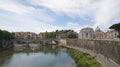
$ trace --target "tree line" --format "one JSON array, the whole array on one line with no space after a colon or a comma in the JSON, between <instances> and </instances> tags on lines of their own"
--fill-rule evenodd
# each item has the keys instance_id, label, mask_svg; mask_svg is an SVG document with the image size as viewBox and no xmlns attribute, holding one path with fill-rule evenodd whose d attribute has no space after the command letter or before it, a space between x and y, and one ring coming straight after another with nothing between
<instances>
[{"instance_id":1,"label":"tree line","mask_svg":"<svg viewBox=\"0 0 120 67\"><path fill-rule=\"evenodd\" d=\"M11 33L5 30L0 30L0 41L8 41L14 38L14 35Z\"/></svg>"},{"instance_id":2,"label":"tree line","mask_svg":"<svg viewBox=\"0 0 120 67\"><path fill-rule=\"evenodd\" d=\"M46 30L45 34L45 38L56 38L61 34L68 34L66 35L68 39L69 38L77 38L77 37L76 33L72 30L58 30L51 32L47 32ZM72 33L69 33L70 32Z\"/></svg>"}]
</instances>

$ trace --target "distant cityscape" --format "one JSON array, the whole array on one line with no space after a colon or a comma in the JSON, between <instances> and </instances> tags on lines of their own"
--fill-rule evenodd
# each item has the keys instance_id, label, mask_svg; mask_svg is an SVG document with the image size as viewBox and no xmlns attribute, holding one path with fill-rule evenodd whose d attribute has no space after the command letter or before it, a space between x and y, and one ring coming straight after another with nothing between
<instances>
[{"instance_id":1,"label":"distant cityscape","mask_svg":"<svg viewBox=\"0 0 120 67\"><path fill-rule=\"evenodd\" d=\"M120 48L119 49L120 43L120 23L119 23L111 26L107 32L103 32L99 27L96 27L95 31L93 28L87 27L81 29L78 33L73 30L69 29L70 30L58 30L51 32L41 32L38 34L37 34L33 32L11 32L13 33L4 30L0 30L0 50L13 49L15 51L23 51L23 52L27 51L27 55L28 55L28 51L32 51L33 52L38 50L42 48L42 46L44 51L45 47L50 46L52 48L57 50L56 48L59 48L66 47L68 51L69 50L73 49L74 52L70 52L73 53L73 56L77 57L77 58L73 60L79 60L80 61L74 63L78 63L81 64L81 59L80 57L82 56L81 53L86 58L84 59L88 58L88 60L82 60L83 64L88 61L91 60L92 63L95 63L91 66L91 64L87 66L93 67L95 65L96 65L95 67L102 67L101 64L104 64L108 66L102 66L105 67L119 67L120 63L120 52L119 54ZM94 59L101 58L99 57L104 58L99 60L101 61L99 62L104 62L100 64L96 64L99 63L97 61L93 61L93 59L96 60ZM85 51L89 54L82 53L81 51ZM90 54L91 58L90 60L88 57L89 56L86 56ZM50 47L46 48L48 50L49 48ZM86 51L87 50L91 50L90 51ZM104 61L103 59L104 59L106 60ZM112 62L114 61L115 63ZM76 66L79 67L81 66ZM51 50L53 49L49 49ZM91 53L92 51L92 55ZM72 57L72 55L70 56ZM66 52L66 49L65 50ZM80 49L80 52L79 51ZM113 61L110 61L111 60ZM86 62L83 62L84 61ZM108 63L110 64L107 64Z\"/></svg>"},{"instance_id":2,"label":"distant cityscape","mask_svg":"<svg viewBox=\"0 0 120 67\"><path fill-rule=\"evenodd\" d=\"M55 32L46 32L37 34L32 32L13 32L13 33L15 37L15 38L20 39L27 39L29 35L29 38L34 39L39 39L46 38L48 33L53 33L50 35L54 35L56 36L50 38L73 38L86 39L98 39L113 40L118 40L118 32L116 30L112 29L111 29L106 32L103 32L98 26L94 31L93 28L86 27L86 28L81 29L79 33L77 33L72 30L58 30L60 31L56 30ZM71 37L70 36L71 34Z\"/></svg>"},{"instance_id":3,"label":"distant cityscape","mask_svg":"<svg viewBox=\"0 0 120 67\"><path fill-rule=\"evenodd\" d=\"M120 67L120 0L0 0L0 67Z\"/></svg>"}]
</instances>

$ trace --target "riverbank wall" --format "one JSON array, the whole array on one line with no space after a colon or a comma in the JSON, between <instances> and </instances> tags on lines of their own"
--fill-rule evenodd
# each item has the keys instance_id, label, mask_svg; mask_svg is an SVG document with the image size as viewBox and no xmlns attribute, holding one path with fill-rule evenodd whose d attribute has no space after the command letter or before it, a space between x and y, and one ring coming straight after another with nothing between
<instances>
[{"instance_id":1,"label":"riverbank wall","mask_svg":"<svg viewBox=\"0 0 120 67\"><path fill-rule=\"evenodd\" d=\"M13 42L14 41L0 41L0 50L9 49L13 48L14 47Z\"/></svg>"},{"instance_id":2,"label":"riverbank wall","mask_svg":"<svg viewBox=\"0 0 120 67\"><path fill-rule=\"evenodd\" d=\"M120 65L120 41L116 41L102 40L89 40L75 39L65 39L60 41L64 43L61 44L65 45L74 46L87 49L92 51L98 54L100 54L107 58L112 60L118 64Z\"/></svg>"}]
</instances>

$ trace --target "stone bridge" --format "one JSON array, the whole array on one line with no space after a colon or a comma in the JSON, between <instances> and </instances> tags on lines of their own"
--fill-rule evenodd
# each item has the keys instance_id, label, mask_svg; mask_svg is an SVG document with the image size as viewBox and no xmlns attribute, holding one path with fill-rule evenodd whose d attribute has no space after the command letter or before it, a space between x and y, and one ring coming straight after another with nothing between
<instances>
[{"instance_id":1,"label":"stone bridge","mask_svg":"<svg viewBox=\"0 0 120 67\"><path fill-rule=\"evenodd\" d=\"M39 40L41 41L43 45L50 44L59 44L59 42L60 44L59 39L55 38L46 38Z\"/></svg>"},{"instance_id":2,"label":"stone bridge","mask_svg":"<svg viewBox=\"0 0 120 67\"><path fill-rule=\"evenodd\" d=\"M59 39L55 38L45 38L41 39L15 39L14 42L17 43L25 43L36 42L40 42L44 45L49 44L59 44Z\"/></svg>"},{"instance_id":3,"label":"stone bridge","mask_svg":"<svg viewBox=\"0 0 120 67\"><path fill-rule=\"evenodd\" d=\"M26 43L35 42L39 42L41 40L37 39L14 39L14 42L17 43Z\"/></svg>"}]
</instances>

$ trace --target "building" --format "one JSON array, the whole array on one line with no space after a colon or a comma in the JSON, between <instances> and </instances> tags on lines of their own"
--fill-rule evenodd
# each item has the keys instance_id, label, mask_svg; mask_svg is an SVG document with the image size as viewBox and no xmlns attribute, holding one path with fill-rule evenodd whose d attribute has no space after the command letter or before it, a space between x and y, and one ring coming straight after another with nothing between
<instances>
[{"instance_id":1,"label":"building","mask_svg":"<svg viewBox=\"0 0 120 67\"><path fill-rule=\"evenodd\" d=\"M97 27L95 30L95 31L91 28L85 28L81 29L78 37L80 39L101 39L105 40L103 39L108 40L114 40L118 39L118 34L119 36L118 32L112 29L107 31L106 33L99 29L101 28Z\"/></svg>"},{"instance_id":2,"label":"building","mask_svg":"<svg viewBox=\"0 0 120 67\"><path fill-rule=\"evenodd\" d=\"M32 39L38 39L42 38L41 34L38 34L30 32L14 32L14 35L15 39L29 39L27 38Z\"/></svg>"},{"instance_id":3,"label":"building","mask_svg":"<svg viewBox=\"0 0 120 67\"><path fill-rule=\"evenodd\" d=\"M69 36L65 33L61 34L59 34L58 37L60 39L64 39L68 37Z\"/></svg>"},{"instance_id":4,"label":"building","mask_svg":"<svg viewBox=\"0 0 120 67\"><path fill-rule=\"evenodd\" d=\"M39 33L41 34L41 38L44 38L42 39L46 38L46 33Z\"/></svg>"},{"instance_id":5,"label":"building","mask_svg":"<svg viewBox=\"0 0 120 67\"><path fill-rule=\"evenodd\" d=\"M73 38L77 38L78 36L78 34L72 30L63 30L63 31L59 33L58 38L60 39Z\"/></svg>"},{"instance_id":6,"label":"building","mask_svg":"<svg viewBox=\"0 0 120 67\"><path fill-rule=\"evenodd\" d=\"M89 27L85 28L81 29L81 30L78 37L80 39L93 39L94 37L94 30L91 28L87 28Z\"/></svg>"},{"instance_id":7,"label":"building","mask_svg":"<svg viewBox=\"0 0 120 67\"><path fill-rule=\"evenodd\" d=\"M42 39L42 34L40 33L36 35L36 39Z\"/></svg>"},{"instance_id":8,"label":"building","mask_svg":"<svg viewBox=\"0 0 120 67\"><path fill-rule=\"evenodd\" d=\"M98 26L95 30L94 35L94 39L104 39L105 37L105 33L101 30L100 29Z\"/></svg>"},{"instance_id":9,"label":"building","mask_svg":"<svg viewBox=\"0 0 120 67\"><path fill-rule=\"evenodd\" d=\"M118 37L118 32L112 29L110 31L109 29L106 33L106 39L117 39Z\"/></svg>"}]
</instances>

